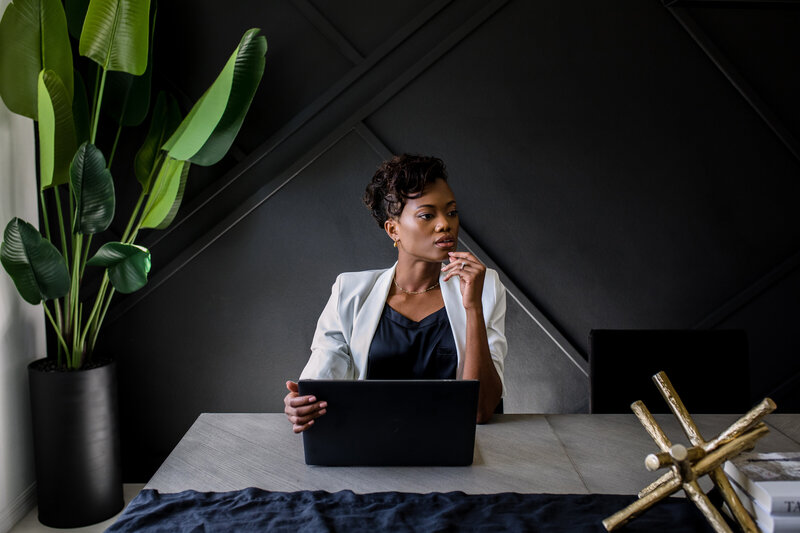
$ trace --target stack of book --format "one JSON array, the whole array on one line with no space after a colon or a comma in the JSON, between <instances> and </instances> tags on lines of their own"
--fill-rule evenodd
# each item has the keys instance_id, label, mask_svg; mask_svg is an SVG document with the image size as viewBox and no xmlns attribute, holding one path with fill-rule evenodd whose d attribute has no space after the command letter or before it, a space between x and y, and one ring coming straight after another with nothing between
<instances>
[{"instance_id":1,"label":"stack of book","mask_svg":"<svg viewBox=\"0 0 800 533\"><path fill-rule=\"evenodd\" d=\"M752 516L763 533L800 532L800 452L788 453L744 453L725 463L724 469L744 506Z\"/></svg>"}]
</instances>

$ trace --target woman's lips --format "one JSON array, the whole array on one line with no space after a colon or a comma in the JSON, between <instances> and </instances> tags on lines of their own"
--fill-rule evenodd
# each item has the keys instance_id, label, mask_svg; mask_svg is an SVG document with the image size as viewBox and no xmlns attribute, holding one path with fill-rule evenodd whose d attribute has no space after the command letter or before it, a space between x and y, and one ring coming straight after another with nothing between
<instances>
[{"instance_id":1,"label":"woman's lips","mask_svg":"<svg viewBox=\"0 0 800 533\"><path fill-rule=\"evenodd\" d=\"M452 248L455 244L455 240L447 239L442 239L444 240L436 241L435 245L440 248Z\"/></svg>"}]
</instances>

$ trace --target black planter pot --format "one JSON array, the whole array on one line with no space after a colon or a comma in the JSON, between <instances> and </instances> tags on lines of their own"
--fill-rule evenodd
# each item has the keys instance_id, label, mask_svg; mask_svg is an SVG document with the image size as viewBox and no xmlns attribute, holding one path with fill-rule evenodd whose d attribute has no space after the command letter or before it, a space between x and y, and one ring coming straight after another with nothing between
<instances>
[{"instance_id":1,"label":"black planter pot","mask_svg":"<svg viewBox=\"0 0 800 533\"><path fill-rule=\"evenodd\" d=\"M116 365L113 361L90 369L75 371L47 371L48 360L40 359L28 365L32 413L39 521L46 526L61 528L73 528L101 522L120 512L124 505L122 486L118 423Z\"/></svg>"}]
</instances>

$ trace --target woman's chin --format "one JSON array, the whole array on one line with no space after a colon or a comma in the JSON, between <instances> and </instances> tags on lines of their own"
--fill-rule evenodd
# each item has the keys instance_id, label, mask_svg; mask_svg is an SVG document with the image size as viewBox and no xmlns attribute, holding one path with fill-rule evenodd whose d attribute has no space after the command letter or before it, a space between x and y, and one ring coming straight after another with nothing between
<instances>
[{"instance_id":1,"label":"woman's chin","mask_svg":"<svg viewBox=\"0 0 800 533\"><path fill-rule=\"evenodd\" d=\"M439 254L437 254L437 258L436 261L439 262L449 262L449 252L451 251L455 252L455 247L451 250L445 251Z\"/></svg>"}]
</instances>

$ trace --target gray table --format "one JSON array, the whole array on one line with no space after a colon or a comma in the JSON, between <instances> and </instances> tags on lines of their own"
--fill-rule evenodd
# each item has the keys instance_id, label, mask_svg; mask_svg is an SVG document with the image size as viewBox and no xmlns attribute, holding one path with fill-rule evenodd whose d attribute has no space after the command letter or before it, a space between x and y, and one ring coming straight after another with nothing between
<instances>
[{"instance_id":1,"label":"gray table","mask_svg":"<svg viewBox=\"0 0 800 533\"><path fill-rule=\"evenodd\" d=\"M470 493L521 492L526 493L591 493L634 494L659 475L644 468L644 457L658 449L633 415L498 415L491 423L477 427L474 465L466 467L331 467L307 466L303 460L302 436L293 434L284 414L201 414L193 425L145 487L163 492L178 492L190 489L201 491L229 491L252 487L273 491L321 490L331 491L350 490L360 493L388 491L416 492L420 493L458 491ZM772 414L765 419L772 431L758 442L756 451L800 451L800 415ZM704 437L710 439L736 419L735 415L696 415L695 419ZM686 443L686 439L672 415L654 415L672 441Z\"/></svg>"}]
</instances>

